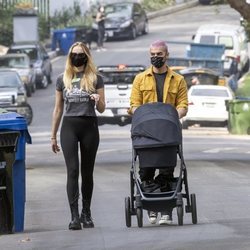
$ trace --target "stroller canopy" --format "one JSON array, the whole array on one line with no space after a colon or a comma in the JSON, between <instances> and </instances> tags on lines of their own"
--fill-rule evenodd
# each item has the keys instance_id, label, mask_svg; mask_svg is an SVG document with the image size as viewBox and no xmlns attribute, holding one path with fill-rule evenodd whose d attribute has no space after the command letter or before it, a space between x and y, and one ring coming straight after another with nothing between
<instances>
[{"instance_id":1,"label":"stroller canopy","mask_svg":"<svg viewBox=\"0 0 250 250\"><path fill-rule=\"evenodd\" d=\"M147 103L137 108L132 118L131 135L133 148L135 149L155 147L160 147L178 145L182 144L182 130L178 115L176 108L169 104L159 103Z\"/></svg>"}]
</instances>

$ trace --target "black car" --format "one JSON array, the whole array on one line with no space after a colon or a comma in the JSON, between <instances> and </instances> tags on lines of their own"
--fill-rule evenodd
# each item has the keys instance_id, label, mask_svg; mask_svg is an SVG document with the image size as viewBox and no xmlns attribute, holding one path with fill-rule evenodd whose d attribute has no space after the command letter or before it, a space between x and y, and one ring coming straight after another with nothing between
<instances>
[{"instance_id":1,"label":"black car","mask_svg":"<svg viewBox=\"0 0 250 250\"><path fill-rule=\"evenodd\" d=\"M35 71L36 85L41 88L46 88L51 81L52 67L49 56L46 51L44 47L39 43L28 43L26 44L13 44L7 52L8 54L11 53L24 53L28 55Z\"/></svg>"},{"instance_id":2,"label":"black car","mask_svg":"<svg viewBox=\"0 0 250 250\"><path fill-rule=\"evenodd\" d=\"M146 13L140 4L136 3L128 2L124 2L122 3L117 3L109 4L105 6L105 12L106 16L105 21L105 28L107 39L121 38L125 38L134 39L139 35L148 33L148 19Z\"/></svg>"}]
</instances>

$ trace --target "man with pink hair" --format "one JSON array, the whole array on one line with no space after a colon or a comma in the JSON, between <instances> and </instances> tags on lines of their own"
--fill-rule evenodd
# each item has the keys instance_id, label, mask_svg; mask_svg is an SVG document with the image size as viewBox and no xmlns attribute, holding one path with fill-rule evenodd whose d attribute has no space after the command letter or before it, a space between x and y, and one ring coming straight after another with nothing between
<instances>
[{"instance_id":1,"label":"man with pink hair","mask_svg":"<svg viewBox=\"0 0 250 250\"><path fill-rule=\"evenodd\" d=\"M188 106L187 89L187 85L183 77L172 70L166 64L168 56L169 56L168 47L164 41L160 40L156 40L151 44L149 49L151 66L143 72L139 73L134 79L130 98L130 109L129 111L132 115L136 109L144 103L161 102L173 105L177 110L180 119L186 115ZM145 190L151 187L156 183L163 182L169 184L174 177L174 168L167 169L167 168L159 170L159 175L154 180L155 168L140 168L139 173L142 184L142 188ZM172 223L172 209L169 209L161 214L161 218L159 222L160 225ZM153 224L155 224L157 220L157 213L152 211L148 211L149 221Z\"/></svg>"}]
</instances>

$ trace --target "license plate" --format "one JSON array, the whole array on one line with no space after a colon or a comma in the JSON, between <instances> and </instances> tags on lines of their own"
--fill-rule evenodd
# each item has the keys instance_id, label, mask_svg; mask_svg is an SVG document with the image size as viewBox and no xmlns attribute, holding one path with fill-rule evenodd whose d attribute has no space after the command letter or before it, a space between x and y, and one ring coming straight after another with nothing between
<instances>
[{"instance_id":1,"label":"license plate","mask_svg":"<svg viewBox=\"0 0 250 250\"><path fill-rule=\"evenodd\" d=\"M113 37L114 33L113 31L106 31L107 33L108 38L109 37Z\"/></svg>"},{"instance_id":2,"label":"license plate","mask_svg":"<svg viewBox=\"0 0 250 250\"><path fill-rule=\"evenodd\" d=\"M215 104L213 103L203 103L203 105L207 108L214 108L215 106Z\"/></svg>"},{"instance_id":3,"label":"license plate","mask_svg":"<svg viewBox=\"0 0 250 250\"><path fill-rule=\"evenodd\" d=\"M118 109L117 112L118 115L128 115L127 110L128 109Z\"/></svg>"}]
</instances>

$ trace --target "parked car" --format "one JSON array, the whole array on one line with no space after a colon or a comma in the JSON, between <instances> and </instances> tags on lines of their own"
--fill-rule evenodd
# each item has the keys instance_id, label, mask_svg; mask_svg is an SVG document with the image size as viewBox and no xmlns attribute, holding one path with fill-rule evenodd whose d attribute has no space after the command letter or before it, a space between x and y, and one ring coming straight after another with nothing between
<instances>
[{"instance_id":1,"label":"parked car","mask_svg":"<svg viewBox=\"0 0 250 250\"><path fill-rule=\"evenodd\" d=\"M229 87L224 86L202 85L197 85L189 87L191 88L188 91L188 102L189 102L187 115L182 119L182 123L183 129L187 129L190 126L196 124L209 126L213 125L220 126L226 126L228 119L228 112L226 106L226 101L234 98L233 94Z\"/></svg>"},{"instance_id":2,"label":"parked car","mask_svg":"<svg viewBox=\"0 0 250 250\"><path fill-rule=\"evenodd\" d=\"M117 124L121 126L131 123L131 116L127 112L130 106L130 94L132 86L133 81L136 74L145 70L145 67L141 65L127 65L121 64L119 65L113 65L99 66L98 70L103 77L105 90L106 108L104 112L98 115L99 124Z\"/></svg>"},{"instance_id":3,"label":"parked car","mask_svg":"<svg viewBox=\"0 0 250 250\"><path fill-rule=\"evenodd\" d=\"M13 44L9 49L7 53L24 53L28 55L34 68L35 72L36 83L37 87L42 88L46 88L48 85L48 83L51 83L52 65L48 54L43 46L39 43L28 43L26 44Z\"/></svg>"},{"instance_id":4,"label":"parked car","mask_svg":"<svg viewBox=\"0 0 250 250\"><path fill-rule=\"evenodd\" d=\"M27 99L26 91L23 83L19 75L15 70L7 69L0 69L0 108L7 109L5 110L10 111L18 113L26 118L27 124L30 125L32 121L33 115L32 109L30 105L28 104Z\"/></svg>"},{"instance_id":5,"label":"parked car","mask_svg":"<svg viewBox=\"0 0 250 250\"><path fill-rule=\"evenodd\" d=\"M225 45L224 62L224 74L228 76L229 74L230 63L231 63L230 57L232 54L236 56L238 63L238 68L240 75L245 72L249 71L249 63L248 44L247 37L243 26L237 25L211 23L210 23L209 24L201 25L198 29L194 37L194 43L215 44L221 44Z\"/></svg>"},{"instance_id":6,"label":"parked car","mask_svg":"<svg viewBox=\"0 0 250 250\"><path fill-rule=\"evenodd\" d=\"M139 3L125 2L115 3L109 4L105 6L105 12L106 16L105 21L105 28L107 39L120 38L124 38L135 39L138 35L143 34L148 34L148 19L145 11Z\"/></svg>"},{"instance_id":7,"label":"parked car","mask_svg":"<svg viewBox=\"0 0 250 250\"><path fill-rule=\"evenodd\" d=\"M19 74L21 78L25 85L27 96L30 97L35 91L36 90L35 73L34 69L29 58L26 54L5 54L7 55L0 56L0 67L3 68L10 68L16 70Z\"/></svg>"}]
</instances>

